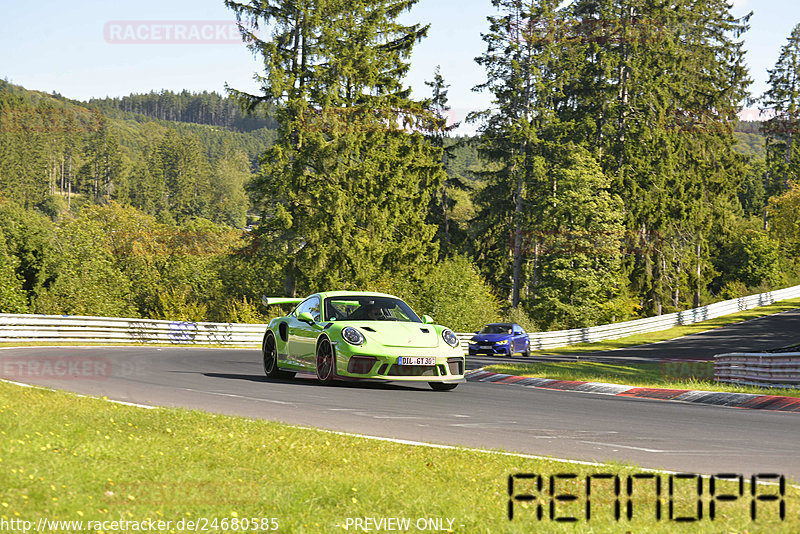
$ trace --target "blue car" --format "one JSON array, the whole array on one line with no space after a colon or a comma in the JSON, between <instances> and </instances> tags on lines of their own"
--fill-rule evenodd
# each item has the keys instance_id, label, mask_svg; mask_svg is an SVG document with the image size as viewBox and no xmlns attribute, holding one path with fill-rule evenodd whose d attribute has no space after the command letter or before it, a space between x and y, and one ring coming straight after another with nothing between
<instances>
[{"instance_id":1,"label":"blue car","mask_svg":"<svg viewBox=\"0 0 800 534\"><path fill-rule=\"evenodd\" d=\"M468 345L468 355L494 355L511 356L516 353L520 353L525 357L529 356L529 339L528 335L521 326L515 323L490 323L472 337Z\"/></svg>"}]
</instances>

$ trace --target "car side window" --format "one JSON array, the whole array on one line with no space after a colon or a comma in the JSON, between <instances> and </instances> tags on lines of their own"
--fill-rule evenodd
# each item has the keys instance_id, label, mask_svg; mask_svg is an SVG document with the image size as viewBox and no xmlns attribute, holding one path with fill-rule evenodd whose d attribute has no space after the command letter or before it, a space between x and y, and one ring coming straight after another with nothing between
<instances>
[{"instance_id":1,"label":"car side window","mask_svg":"<svg viewBox=\"0 0 800 534\"><path fill-rule=\"evenodd\" d=\"M295 316L298 316L302 313L307 312L311 314L315 321L319 322L321 320L320 307L320 298L316 297L311 297L302 302L296 309L294 313Z\"/></svg>"}]
</instances>

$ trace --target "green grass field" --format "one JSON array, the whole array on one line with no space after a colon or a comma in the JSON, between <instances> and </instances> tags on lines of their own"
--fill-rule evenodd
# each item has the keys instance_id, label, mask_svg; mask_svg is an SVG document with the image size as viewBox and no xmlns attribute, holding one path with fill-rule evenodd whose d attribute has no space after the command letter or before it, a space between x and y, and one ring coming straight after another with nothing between
<instances>
[{"instance_id":1,"label":"green grass field","mask_svg":"<svg viewBox=\"0 0 800 534\"><path fill-rule=\"evenodd\" d=\"M662 479L662 519L655 520L654 482L635 479L632 520L626 519L626 476L647 473L638 467L619 464L593 466L511 456L485 451L434 448L354 437L271 422L174 409L143 409L70 394L0 382L0 529L14 528L11 521L83 521L84 531L132 532L132 526L119 521L171 521L167 531L194 531L193 520L210 532L271 532L294 533L424 531L477 533L578 532L800 532L800 490L788 485L784 498L786 519L780 520L777 502L759 501L757 521L750 518L750 485L744 485L745 494L734 502L717 502L715 520L710 519L709 479L704 480L703 519L692 524L669 521L668 474L658 474ZM585 520L585 476L607 472L621 477L621 520L614 519L615 494L612 480L592 479L591 519ZM696 514L696 482L683 480L676 487L673 498L674 516ZM530 472L545 477L541 493L530 480L516 479L513 495L531 494L540 499L527 503L515 500L515 519L508 521L508 476ZM576 502L556 502L555 516L580 518L574 525L550 520L549 476L575 473L577 480L556 479L556 493L577 495ZM778 487L758 485L758 495L777 494ZM365 519L384 520L383 526L410 528L380 529ZM58 529L50 525L49 532L79 531L76 526ZM723 483L726 492L735 492L734 482ZM541 503L544 517L537 520L536 509ZM399 523L385 523L390 518L399 518Z\"/></svg>"}]
</instances>

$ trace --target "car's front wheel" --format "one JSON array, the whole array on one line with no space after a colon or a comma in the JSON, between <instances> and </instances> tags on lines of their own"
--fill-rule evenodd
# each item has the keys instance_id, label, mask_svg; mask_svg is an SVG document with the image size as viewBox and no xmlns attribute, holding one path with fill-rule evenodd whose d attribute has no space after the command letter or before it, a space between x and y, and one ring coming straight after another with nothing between
<instances>
[{"instance_id":1,"label":"car's front wheel","mask_svg":"<svg viewBox=\"0 0 800 534\"><path fill-rule=\"evenodd\" d=\"M456 388L458 384L456 383L429 382L430 387L435 391L447 391L452 390Z\"/></svg>"},{"instance_id":2,"label":"car's front wheel","mask_svg":"<svg viewBox=\"0 0 800 534\"><path fill-rule=\"evenodd\" d=\"M324 384L329 384L335 379L335 358L332 346L329 339L325 338L320 341L320 342L317 348L316 363L316 372L318 380Z\"/></svg>"},{"instance_id":3,"label":"car's front wheel","mask_svg":"<svg viewBox=\"0 0 800 534\"><path fill-rule=\"evenodd\" d=\"M273 334L270 331L265 337L262 349L264 371L267 377L272 378L292 378L296 373L279 370L277 363L277 349L275 339Z\"/></svg>"}]
</instances>

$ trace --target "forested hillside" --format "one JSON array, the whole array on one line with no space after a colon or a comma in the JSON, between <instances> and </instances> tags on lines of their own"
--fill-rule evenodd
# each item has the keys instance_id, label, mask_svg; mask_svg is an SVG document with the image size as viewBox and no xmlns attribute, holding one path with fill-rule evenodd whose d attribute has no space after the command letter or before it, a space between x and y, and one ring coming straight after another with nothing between
<instances>
[{"instance_id":1,"label":"forested hillside","mask_svg":"<svg viewBox=\"0 0 800 534\"><path fill-rule=\"evenodd\" d=\"M4 148L0 156L0 191L26 208L36 208L52 216L76 204L118 202L131 205L162 220L182 221L193 218L203 218L240 227L245 225L248 206L244 186L257 164L257 160L274 138L274 132L264 127L245 132L222 127L161 120L115 110L111 117L93 104L78 104L58 96L23 89L5 82L0 82L0 103Z\"/></svg>"},{"instance_id":2,"label":"forested hillside","mask_svg":"<svg viewBox=\"0 0 800 534\"><path fill-rule=\"evenodd\" d=\"M0 82L0 272L0 311L116 315L190 319L255 320L257 313L244 297L223 292L224 257L246 242L247 212L250 204L245 187L257 165L258 159L275 137L264 121L252 121L257 128L246 132L224 127L163 120L66 99Z\"/></svg>"},{"instance_id":3,"label":"forested hillside","mask_svg":"<svg viewBox=\"0 0 800 534\"><path fill-rule=\"evenodd\" d=\"M421 312L462 331L505 316L531 329L571 328L666 313L800 281L800 191L799 94L790 87L800 74L800 25L789 37L770 75L770 89L757 100L771 119L762 123L736 122L750 85L741 42L748 20L734 18L725 0L712 0L703 11L684 1L670 6L579 0L558 4L542 0L492 0L497 10L483 34L485 52L476 60L486 70L486 81L474 89L490 94L492 106L471 115L479 133L474 137L456 137L449 125L448 83L437 70L431 74L429 99L413 99L404 82L414 45L426 35L427 25L402 25L397 15L416 1L319 2L312 16L288 0L276 0L279 9L227 0L250 49L264 59L260 94L163 92L78 102L0 82L0 312L72 313L229 321L259 321L274 312L259 304L261 294L294 295L331 288L384 290L404 297ZM304 46L284 49L249 32L246 21L269 21L276 42L302 42Z\"/></svg>"},{"instance_id":4,"label":"forested hillside","mask_svg":"<svg viewBox=\"0 0 800 534\"><path fill-rule=\"evenodd\" d=\"M244 113L237 101L212 92L193 93L186 91L178 93L170 91L151 92L146 94L135 94L116 98L90 99L86 104L93 109L98 109L107 117L138 115L169 121L203 124L241 131L250 131L262 128L274 129L278 126L275 120L269 117L269 112L264 105L255 113Z\"/></svg>"}]
</instances>

